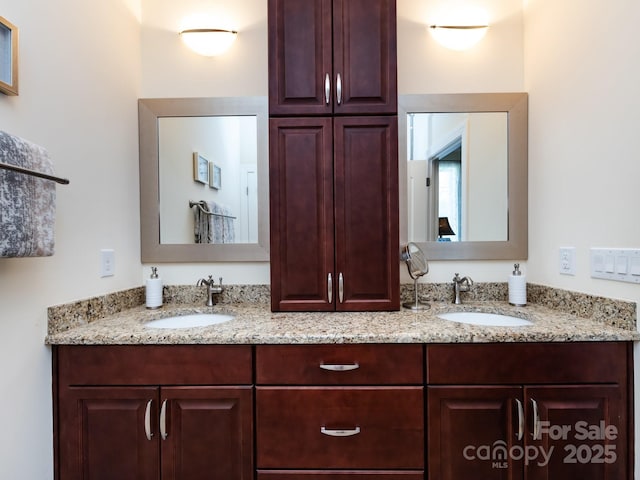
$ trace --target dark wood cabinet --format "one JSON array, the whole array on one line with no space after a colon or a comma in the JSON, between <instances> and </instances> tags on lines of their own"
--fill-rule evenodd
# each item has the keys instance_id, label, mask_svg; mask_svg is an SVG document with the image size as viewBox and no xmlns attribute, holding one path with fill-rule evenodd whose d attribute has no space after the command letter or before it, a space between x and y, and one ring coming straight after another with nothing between
<instances>
[{"instance_id":1,"label":"dark wood cabinet","mask_svg":"<svg viewBox=\"0 0 640 480\"><path fill-rule=\"evenodd\" d=\"M226 386L226 383L240 382L251 376L251 348L206 347L57 347L58 395L56 406L58 431L57 455L59 480L86 478L105 480L157 480L161 478L174 480L223 479L249 480L253 478L253 385ZM221 385L186 385L194 376L206 380L220 381ZM225 372L211 372L211 366L221 362L236 362ZM181 374L174 366L193 365L193 370Z\"/></svg>"},{"instance_id":2,"label":"dark wood cabinet","mask_svg":"<svg viewBox=\"0 0 640 480\"><path fill-rule=\"evenodd\" d=\"M422 347L417 345L319 345L315 346L256 346L256 362L261 365L256 373L256 459L259 479L294 478L315 478L330 471L339 478L353 475L357 478L407 478L415 479L422 478L424 466L424 388L422 382Z\"/></svg>"},{"instance_id":3,"label":"dark wood cabinet","mask_svg":"<svg viewBox=\"0 0 640 480\"><path fill-rule=\"evenodd\" d=\"M428 478L435 480L452 480L462 478L487 479L535 479L577 478L593 480L628 479L628 452L630 448L628 433L629 404L627 378L628 345L611 343L591 344L569 344L465 345L428 348L427 362L429 366L427 395L428 413ZM464 385L446 383L456 378L467 380ZM566 383L572 376L576 383Z\"/></svg>"},{"instance_id":4,"label":"dark wood cabinet","mask_svg":"<svg viewBox=\"0 0 640 480\"><path fill-rule=\"evenodd\" d=\"M271 277L272 310L277 311L314 310L318 311L397 310L399 306L398 172L397 161L397 117L374 117L304 118L274 118L270 119Z\"/></svg>"},{"instance_id":5,"label":"dark wood cabinet","mask_svg":"<svg viewBox=\"0 0 640 480\"><path fill-rule=\"evenodd\" d=\"M395 0L269 0L268 8L269 36L269 107L271 116L314 115L393 114L397 112L396 7Z\"/></svg>"}]
</instances>

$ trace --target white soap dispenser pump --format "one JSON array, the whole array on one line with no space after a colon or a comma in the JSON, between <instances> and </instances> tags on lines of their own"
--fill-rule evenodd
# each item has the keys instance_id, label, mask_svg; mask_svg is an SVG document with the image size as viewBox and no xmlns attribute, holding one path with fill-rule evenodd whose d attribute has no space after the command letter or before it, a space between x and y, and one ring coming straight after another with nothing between
<instances>
[{"instance_id":1,"label":"white soap dispenser pump","mask_svg":"<svg viewBox=\"0 0 640 480\"><path fill-rule=\"evenodd\" d=\"M516 306L525 306L527 302L526 282L526 278L520 270L520 264L514 264L514 270L508 280L508 295L510 304Z\"/></svg>"},{"instance_id":2,"label":"white soap dispenser pump","mask_svg":"<svg viewBox=\"0 0 640 480\"><path fill-rule=\"evenodd\" d=\"M163 286L162 281L159 277L157 271L157 267L152 267L152 272L150 278L146 282L146 308L150 309L154 309L162 307L163 302Z\"/></svg>"}]
</instances>

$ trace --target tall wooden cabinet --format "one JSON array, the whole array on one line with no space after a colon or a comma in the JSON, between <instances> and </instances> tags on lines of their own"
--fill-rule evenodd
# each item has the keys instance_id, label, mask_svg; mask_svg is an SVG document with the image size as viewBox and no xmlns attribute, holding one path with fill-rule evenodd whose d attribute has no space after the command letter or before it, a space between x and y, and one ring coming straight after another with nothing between
<instances>
[{"instance_id":1,"label":"tall wooden cabinet","mask_svg":"<svg viewBox=\"0 0 640 480\"><path fill-rule=\"evenodd\" d=\"M270 173L271 281L272 307L274 311L314 311L397 310L399 305L398 175L395 0L269 0Z\"/></svg>"}]
</instances>

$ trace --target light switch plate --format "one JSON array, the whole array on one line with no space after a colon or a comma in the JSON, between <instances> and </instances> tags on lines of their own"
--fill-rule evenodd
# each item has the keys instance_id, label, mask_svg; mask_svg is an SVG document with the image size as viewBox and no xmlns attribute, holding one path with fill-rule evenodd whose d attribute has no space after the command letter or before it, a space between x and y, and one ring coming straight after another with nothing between
<instances>
[{"instance_id":1,"label":"light switch plate","mask_svg":"<svg viewBox=\"0 0 640 480\"><path fill-rule=\"evenodd\" d=\"M591 277L624 282L640 284L640 249L597 248L591 248Z\"/></svg>"}]
</instances>

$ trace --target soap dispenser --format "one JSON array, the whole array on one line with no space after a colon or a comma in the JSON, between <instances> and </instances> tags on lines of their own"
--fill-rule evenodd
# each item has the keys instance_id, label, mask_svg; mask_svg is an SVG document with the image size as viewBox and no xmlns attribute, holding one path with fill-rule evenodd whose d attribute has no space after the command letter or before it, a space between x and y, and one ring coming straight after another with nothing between
<instances>
[{"instance_id":1,"label":"soap dispenser","mask_svg":"<svg viewBox=\"0 0 640 480\"><path fill-rule=\"evenodd\" d=\"M520 270L520 264L514 264L514 270L508 280L508 300L511 305L518 306L525 306L527 302L526 282L526 278Z\"/></svg>"},{"instance_id":2,"label":"soap dispenser","mask_svg":"<svg viewBox=\"0 0 640 480\"><path fill-rule=\"evenodd\" d=\"M146 308L150 309L154 309L162 307L163 302L163 288L162 281L159 277L157 271L157 267L152 267L152 272L150 278L146 282Z\"/></svg>"}]
</instances>

